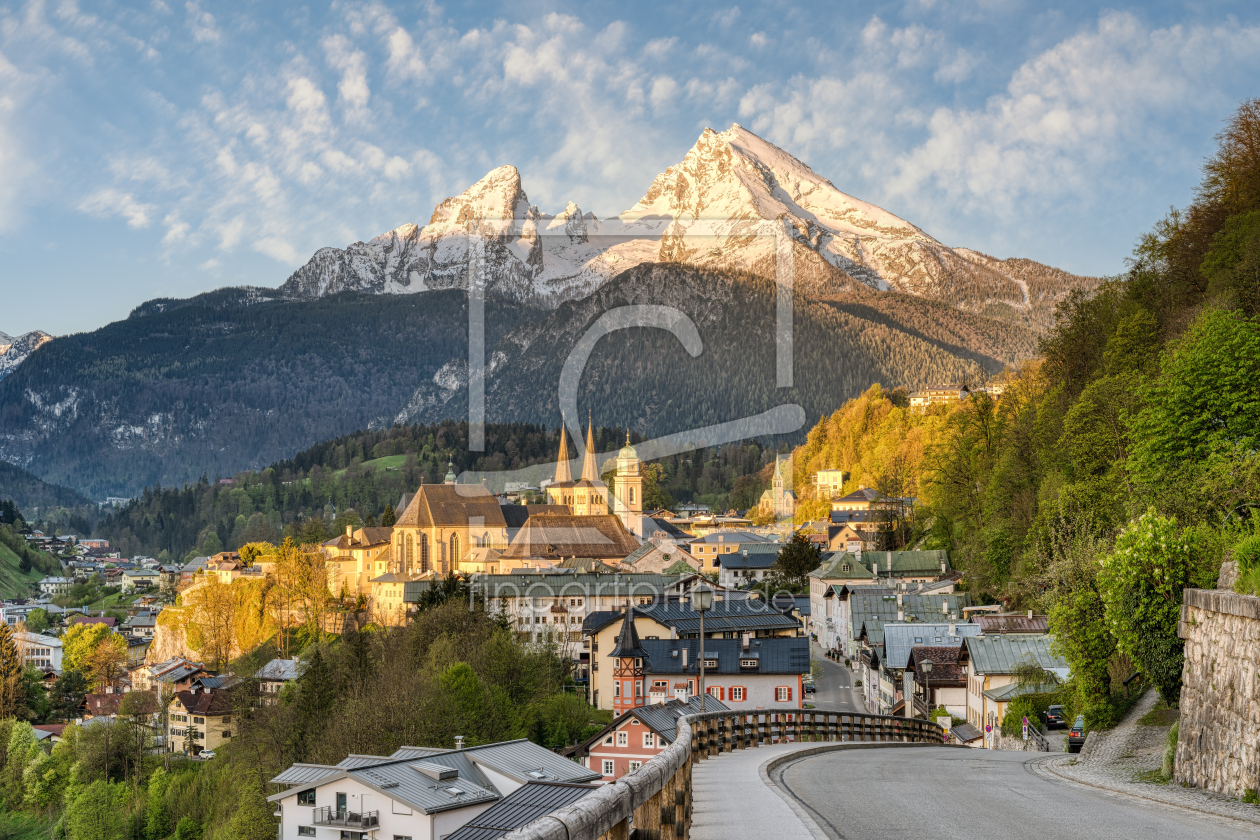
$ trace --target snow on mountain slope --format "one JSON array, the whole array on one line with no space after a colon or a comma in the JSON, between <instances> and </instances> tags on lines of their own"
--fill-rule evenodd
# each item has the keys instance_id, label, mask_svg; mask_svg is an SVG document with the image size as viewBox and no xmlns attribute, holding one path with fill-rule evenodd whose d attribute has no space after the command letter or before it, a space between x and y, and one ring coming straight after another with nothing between
<instances>
[{"instance_id":1,"label":"snow on mountain slope","mask_svg":"<svg viewBox=\"0 0 1260 840\"><path fill-rule=\"evenodd\" d=\"M33 352L54 337L42 331L35 330L14 339L0 332L0 379L4 378L11 373Z\"/></svg>"},{"instance_id":2,"label":"snow on mountain slope","mask_svg":"<svg viewBox=\"0 0 1260 840\"><path fill-rule=\"evenodd\" d=\"M498 167L460 195L441 202L423 228L411 224L345 249L324 248L289 278L280 291L299 297L315 297L347 290L381 293L405 293L440 288L466 288L470 259L485 265L488 292L548 307L587 295L619 272L651 260L753 270L766 266L775 246L775 221L792 237L797 260L827 265L829 285L857 282L878 290L890 289L951 302L961 308L1041 328L1047 327L1055 303L1072 288L1097 282L1026 260L998 260L971 250L950 248L895 214L844 193L795 157L738 125L722 133L707 128L681 161L656 177L640 201L619 216L601 221L571 201L561 213L549 216L530 204L515 166Z\"/></svg>"}]
</instances>

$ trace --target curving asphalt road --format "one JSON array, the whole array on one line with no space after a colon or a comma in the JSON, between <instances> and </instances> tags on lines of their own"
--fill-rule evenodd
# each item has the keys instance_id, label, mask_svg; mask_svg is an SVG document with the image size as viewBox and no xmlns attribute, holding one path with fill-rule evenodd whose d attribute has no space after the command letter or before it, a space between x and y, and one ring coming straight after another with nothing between
<instances>
[{"instance_id":1,"label":"curving asphalt road","mask_svg":"<svg viewBox=\"0 0 1260 840\"><path fill-rule=\"evenodd\" d=\"M772 781L802 804L825 833L840 840L1023 840L1221 840L1260 836L1255 826L1045 779L1024 765L1031 760L1028 753L943 748L886 748L827 753L794 761L773 772Z\"/></svg>"},{"instance_id":2,"label":"curving asphalt road","mask_svg":"<svg viewBox=\"0 0 1260 840\"><path fill-rule=\"evenodd\" d=\"M811 651L815 659L821 663L823 673L816 681L816 692L806 697L806 702L823 711L833 711L862 713L866 712L860 689L853 688L851 672L842 664L834 662L824 656L821 648L816 644L811 644Z\"/></svg>"}]
</instances>

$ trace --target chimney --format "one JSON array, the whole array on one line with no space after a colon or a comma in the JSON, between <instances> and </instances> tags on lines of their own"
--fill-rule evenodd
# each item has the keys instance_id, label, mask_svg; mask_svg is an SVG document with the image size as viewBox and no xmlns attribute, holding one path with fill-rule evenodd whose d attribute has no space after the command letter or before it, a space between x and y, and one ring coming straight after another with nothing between
<instances>
[{"instance_id":1,"label":"chimney","mask_svg":"<svg viewBox=\"0 0 1260 840\"><path fill-rule=\"evenodd\" d=\"M946 561L942 560L940 566L942 575L946 573Z\"/></svg>"},{"instance_id":2,"label":"chimney","mask_svg":"<svg viewBox=\"0 0 1260 840\"><path fill-rule=\"evenodd\" d=\"M681 665L684 672L686 672L688 665L688 657L689 647L685 645L681 650Z\"/></svg>"},{"instance_id":3,"label":"chimney","mask_svg":"<svg viewBox=\"0 0 1260 840\"><path fill-rule=\"evenodd\" d=\"M346 534L347 538L352 538L352 526L349 524L347 524L346 529Z\"/></svg>"},{"instance_id":4,"label":"chimney","mask_svg":"<svg viewBox=\"0 0 1260 840\"><path fill-rule=\"evenodd\" d=\"M742 649L747 652L750 646L751 632L745 632L741 634L742 644Z\"/></svg>"},{"instance_id":5,"label":"chimney","mask_svg":"<svg viewBox=\"0 0 1260 840\"><path fill-rule=\"evenodd\" d=\"M948 636L952 637L956 635L956 626L952 618L949 625L949 631Z\"/></svg>"},{"instance_id":6,"label":"chimney","mask_svg":"<svg viewBox=\"0 0 1260 840\"><path fill-rule=\"evenodd\" d=\"M456 735L454 739L455 743L455 750L459 751L464 749L465 738L461 735Z\"/></svg>"},{"instance_id":7,"label":"chimney","mask_svg":"<svg viewBox=\"0 0 1260 840\"><path fill-rule=\"evenodd\" d=\"M904 610L899 607L897 614L897 621L900 622L904 621Z\"/></svg>"},{"instance_id":8,"label":"chimney","mask_svg":"<svg viewBox=\"0 0 1260 840\"><path fill-rule=\"evenodd\" d=\"M924 583L922 581L918 582L918 592L922 592L924 587Z\"/></svg>"},{"instance_id":9,"label":"chimney","mask_svg":"<svg viewBox=\"0 0 1260 840\"><path fill-rule=\"evenodd\" d=\"M676 626L671 625L670 630L670 639L675 641L678 637L678 632Z\"/></svg>"},{"instance_id":10,"label":"chimney","mask_svg":"<svg viewBox=\"0 0 1260 840\"><path fill-rule=\"evenodd\" d=\"M1030 619L1034 618L1033 617L1033 609L1032 611L1031 609L1027 611L1027 617Z\"/></svg>"},{"instance_id":11,"label":"chimney","mask_svg":"<svg viewBox=\"0 0 1260 840\"><path fill-rule=\"evenodd\" d=\"M897 592L896 598L897 604L899 608L903 606L903 595L901 592Z\"/></svg>"}]
</instances>

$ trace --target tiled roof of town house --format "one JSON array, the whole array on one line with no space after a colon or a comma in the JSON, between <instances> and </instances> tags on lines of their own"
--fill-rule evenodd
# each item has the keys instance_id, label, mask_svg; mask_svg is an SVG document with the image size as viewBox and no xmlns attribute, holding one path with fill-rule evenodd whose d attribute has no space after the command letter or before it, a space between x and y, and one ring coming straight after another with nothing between
<instances>
[{"instance_id":1,"label":"tiled roof of town house","mask_svg":"<svg viewBox=\"0 0 1260 840\"><path fill-rule=\"evenodd\" d=\"M609 514L590 516L558 515L531 516L504 551L503 557L513 559L538 558L558 560L572 556L600 559L622 559L637 549L640 543L625 527L618 516Z\"/></svg>"},{"instance_id":2,"label":"tiled roof of town house","mask_svg":"<svg viewBox=\"0 0 1260 840\"><path fill-rule=\"evenodd\" d=\"M977 615L972 620L981 628L981 632L986 635L1016 633L1048 633L1048 615L1030 616L1022 614L1015 614Z\"/></svg>"},{"instance_id":3,"label":"tiled roof of town house","mask_svg":"<svg viewBox=\"0 0 1260 840\"><path fill-rule=\"evenodd\" d=\"M421 485L402 514L397 519L394 528L413 527L440 527L465 526L479 517L486 527L506 527L506 522L497 498L481 485L467 485L428 484Z\"/></svg>"},{"instance_id":4,"label":"tiled roof of town house","mask_svg":"<svg viewBox=\"0 0 1260 840\"><path fill-rule=\"evenodd\" d=\"M853 591L850 597L850 615L855 638L863 620L878 619L885 622L897 621L897 610L901 610L906 620L929 621L938 622L942 616L953 614L961 616L963 607L970 606L970 593L951 593L935 594L912 592L900 592L902 600L900 608L897 601L898 593L894 590L874 588L868 591L862 590ZM943 613L942 605L947 607Z\"/></svg>"},{"instance_id":5,"label":"tiled roof of town house","mask_svg":"<svg viewBox=\"0 0 1260 840\"><path fill-rule=\"evenodd\" d=\"M599 573L608 574L617 572L616 568L593 558L585 557L569 557L555 564L555 568L584 573Z\"/></svg>"},{"instance_id":6,"label":"tiled roof of town house","mask_svg":"<svg viewBox=\"0 0 1260 840\"><path fill-rule=\"evenodd\" d=\"M501 511L504 517L506 526L510 528L518 528L523 526L530 515L530 511L529 506L517 504L506 504L501 506ZM567 509L563 512L568 512Z\"/></svg>"},{"instance_id":7,"label":"tiled roof of town house","mask_svg":"<svg viewBox=\"0 0 1260 840\"><path fill-rule=\"evenodd\" d=\"M227 691L220 689L211 689L198 691L187 690L176 693L176 699L189 714L215 716L231 713L231 702Z\"/></svg>"},{"instance_id":8,"label":"tiled roof of town house","mask_svg":"<svg viewBox=\"0 0 1260 840\"><path fill-rule=\"evenodd\" d=\"M254 679L273 681L283 681L296 680L300 675L302 669L300 660L294 659L275 658L267 663L254 674Z\"/></svg>"},{"instance_id":9,"label":"tiled roof of town house","mask_svg":"<svg viewBox=\"0 0 1260 840\"><path fill-rule=\"evenodd\" d=\"M594 735L582 743L560 750L560 755L583 758L589 755L590 748L599 745L601 741L619 728L630 718L637 718L650 728L668 744L676 738L678 719L684 715L700 713L700 695L696 694L685 701L673 699L663 703L653 703L624 712ZM709 694L705 703L705 711L722 711L729 710L728 706Z\"/></svg>"},{"instance_id":10,"label":"tiled roof of town house","mask_svg":"<svg viewBox=\"0 0 1260 840\"><path fill-rule=\"evenodd\" d=\"M531 781L470 820L452 833L443 836L443 840L496 840L509 832L526 825L574 802L597 789L593 785Z\"/></svg>"},{"instance_id":11,"label":"tiled roof of town house","mask_svg":"<svg viewBox=\"0 0 1260 840\"><path fill-rule=\"evenodd\" d=\"M930 672L923 672L922 680L929 680L933 686L940 686L949 683L964 684L966 679L966 670L960 659L962 647L915 646L904 666L917 672L921 663L930 661L932 665ZM898 668L885 658L885 664L891 668Z\"/></svg>"},{"instance_id":12,"label":"tiled roof of town house","mask_svg":"<svg viewBox=\"0 0 1260 840\"><path fill-rule=\"evenodd\" d=\"M717 600L705 616L706 632L728 632L749 630L788 629L797 628L801 625L796 619L772 608L763 601L755 599ZM679 633L699 632L699 613L692 609L688 603L668 603L636 606L635 610L639 617L651 619L667 627L676 627ZM605 610L588 613L583 623L583 634L594 633L623 618L624 610Z\"/></svg>"},{"instance_id":13,"label":"tiled roof of town house","mask_svg":"<svg viewBox=\"0 0 1260 840\"><path fill-rule=\"evenodd\" d=\"M624 599L627 594L659 596L666 589L688 576L677 575L625 573L607 574L573 573L553 573L545 572L532 574L503 574L499 575L479 574L473 576L470 586L475 593L494 598L539 597L583 597L612 596Z\"/></svg>"},{"instance_id":14,"label":"tiled roof of town house","mask_svg":"<svg viewBox=\"0 0 1260 840\"><path fill-rule=\"evenodd\" d=\"M873 488L867 487L860 487L834 501L841 503L849 502L849 503L872 502L886 498L883 494Z\"/></svg>"},{"instance_id":15,"label":"tiled roof of town house","mask_svg":"<svg viewBox=\"0 0 1260 840\"><path fill-rule=\"evenodd\" d=\"M837 551L823 557L822 563L813 571L809 573L808 577L822 580L851 578L862 578L871 577L870 571L860 563L855 555L846 551Z\"/></svg>"},{"instance_id":16,"label":"tiled roof of town house","mask_svg":"<svg viewBox=\"0 0 1260 840\"><path fill-rule=\"evenodd\" d=\"M118 713L124 694L120 693L112 693L108 694L89 694L84 696L84 705L88 713L94 716L112 716Z\"/></svg>"},{"instance_id":17,"label":"tiled roof of town house","mask_svg":"<svg viewBox=\"0 0 1260 840\"><path fill-rule=\"evenodd\" d=\"M296 763L269 780L269 784L278 784L297 785L316 781L338 774L340 769L335 766L300 763Z\"/></svg>"},{"instance_id":18,"label":"tiled roof of town house","mask_svg":"<svg viewBox=\"0 0 1260 840\"><path fill-rule=\"evenodd\" d=\"M720 530L689 540L689 544L748 543L776 543L777 541L770 537L749 531L731 530Z\"/></svg>"},{"instance_id":19,"label":"tiled roof of town house","mask_svg":"<svg viewBox=\"0 0 1260 840\"><path fill-rule=\"evenodd\" d=\"M984 690L981 694L996 702L1007 702L1017 697L1029 694L1053 692L1058 686L1053 685L1041 685L1012 683L998 688ZM932 670L934 676L936 671Z\"/></svg>"},{"instance_id":20,"label":"tiled roof of town house","mask_svg":"<svg viewBox=\"0 0 1260 840\"><path fill-rule=\"evenodd\" d=\"M740 552L719 555L717 561L721 567L730 570L765 570L773 567L777 564L778 555L777 551L773 553L763 552L744 553Z\"/></svg>"},{"instance_id":21,"label":"tiled roof of town house","mask_svg":"<svg viewBox=\"0 0 1260 840\"><path fill-rule=\"evenodd\" d=\"M708 639L704 641L705 659L716 659L717 665L712 668L706 667L706 673L721 674L802 674L810 671L809 640L803 637L752 639L747 650L743 649L741 639ZM697 657L700 643L700 639L643 639L640 644L647 654L644 664L644 673L659 674L687 674L698 673ZM740 659L757 659L757 669L741 668ZM682 665L681 651L687 649L686 668Z\"/></svg>"},{"instance_id":22,"label":"tiled roof of town house","mask_svg":"<svg viewBox=\"0 0 1260 840\"><path fill-rule=\"evenodd\" d=\"M978 674L1010 674L1021 663L1031 661L1045 669L1053 671L1062 677L1066 676L1069 668L1068 663L1061 657L1051 652L1051 637L1045 634L980 636L966 639L966 643L974 672Z\"/></svg>"},{"instance_id":23,"label":"tiled roof of town house","mask_svg":"<svg viewBox=\"0 0 1260 840\"><path fill-rule=\"evenodd\" d=\"M890 622L883 625L883 639L885 650L885 663L891 668L898 669L905 668L912 649L925 645L933 649L953 649L956 661L958 649L963 645L965 637L980 635L979 625L957 621L952 625L953 634L949 623L931 622L896 623Z\"/></svg>"},{"instance_id":24,"label":"tiled roof of town house","mask_svg":"<svg viewBox=\"0 0 1260 840\"><path fill-rule=\"evenodd\" d=\"M532 504L525 506L528 516L557 515L572 515L572 509L570 506L561 504Z\"/></svg>"},{"instance_id":25,"label":"tiled roof of town house","mask_svg":"<svg viewBox=\"0 0 1260 840\"><path fill-rule=\"evenodd\" d=\"M883 521L880 517L886 516L886 512L877 510L831 510L828 515L828 519L834 524L848 524L875 523Z\"/></svg>"}]
</instances>

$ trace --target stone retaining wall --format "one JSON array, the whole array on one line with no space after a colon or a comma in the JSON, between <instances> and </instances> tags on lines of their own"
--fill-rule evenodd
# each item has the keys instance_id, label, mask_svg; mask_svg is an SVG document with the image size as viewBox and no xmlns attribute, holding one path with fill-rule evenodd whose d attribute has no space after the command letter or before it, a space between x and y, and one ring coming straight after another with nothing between
<instances>
[{"instance_id":1,"label":"stone retaining wall","mask_svg":"<svg viewBox=\"0 0 1260 840\"><path fill-rule=\"evenodd\" d=\"M1240 595L1231 591L1186 589L1178 635L1186 641L1180 713L1180 726L1174 773L1175 782L1240 797L1249 789L1260 789L1260 680L1256 677L1260 661L1260 597Z\"/></svg>"}]
</instances>

